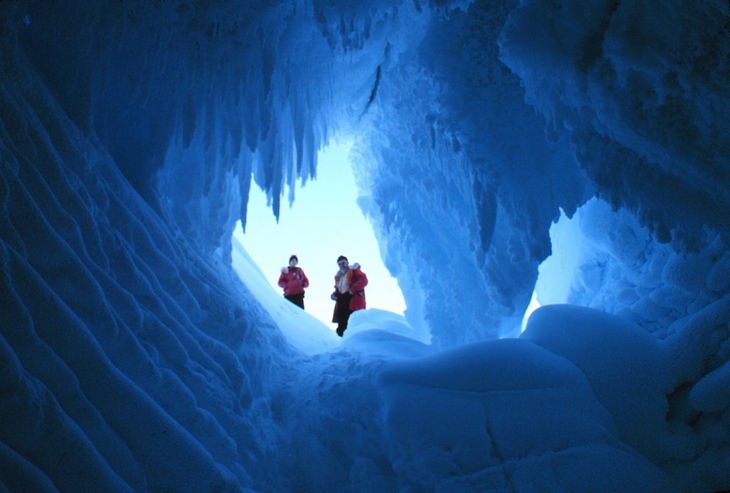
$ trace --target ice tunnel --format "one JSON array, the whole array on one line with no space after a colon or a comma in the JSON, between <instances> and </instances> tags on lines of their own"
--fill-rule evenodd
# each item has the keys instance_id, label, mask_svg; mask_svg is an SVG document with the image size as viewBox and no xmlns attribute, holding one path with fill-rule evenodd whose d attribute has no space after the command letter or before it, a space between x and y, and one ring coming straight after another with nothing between
<instances>
[{"instance_id":1,"label":"ice tunnel","mask_svg":"<svg viewBox=\"0 0 730 493\"><path fill-rule=\"evenodd\" d=\"M4 491L294 492L567 491L718 492L730 490L730 124L730 6L726 1L466 0L349 1L345 0L113 2L7 0L0 3L0 325L0 485ZM375 316L369 328L313 354L300 351L280 330L299 318L276 319L232 270L231 234L237 221L246 222L249 191L259 186L270 196L274 213L317 173L317 152L338 135L352 139L359 202L372 222L386 265L404 290L407 324L430 343ZM521 319L532 298L542 303L521 334Z\"/></svg>"}]
</instances>

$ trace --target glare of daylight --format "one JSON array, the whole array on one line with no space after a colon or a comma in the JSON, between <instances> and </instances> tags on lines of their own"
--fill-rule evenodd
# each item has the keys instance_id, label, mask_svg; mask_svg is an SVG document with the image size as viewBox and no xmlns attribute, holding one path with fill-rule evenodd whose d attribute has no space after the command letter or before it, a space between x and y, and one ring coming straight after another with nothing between
<instances>
[{"instance_id":1,"label":"glare of daylight","mask_svg":"<svg viewBox=\"0 0 730 493\"><path fill-rule=\"evenodd\" d=\"M377 308L403 315L405 308L404 298L396 280L384 266L372 227L356 203L357 189L348 156L350 145L340 142L336 142L320 151L318 158L317 178L296 189L294 202L291 207L283 199L278 225L265 195L258 186L252 184L248 206L247 224L245 234L237 227L235 234L250 256L258 265L275 290L282 293L277 283L282 267L286 266L290 255L297 254L300 265L311 283L305 294L305 310L334 330L334 326L331 322L334 304L330 297L334 287L334 275L337 270L336 260L339 255L345 255L351 263L359 263L369 279L366 294L368 308Z\"/></svg>"}]
</instances>

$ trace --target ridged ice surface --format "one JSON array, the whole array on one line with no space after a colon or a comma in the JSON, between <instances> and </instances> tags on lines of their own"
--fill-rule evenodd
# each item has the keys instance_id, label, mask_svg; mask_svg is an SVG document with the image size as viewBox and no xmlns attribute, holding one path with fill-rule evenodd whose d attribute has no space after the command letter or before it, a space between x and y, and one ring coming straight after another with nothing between
<instances>
[{"instance_id":1,"label":"ridged ice surface","mask_svg":"<svg viewBox=\"0 0 730 493\"><path fill-rule=\"evenodd\" d=\"M727 2L489 1L220 1L30 2L0 1L0 486L9 491L686 491L709 492L729 490L730 235L730 69ZM357 313L343 342L261 295L265 284L244 252L230 246L233 226L245 216L250 186L263 187L277 215L283 199L296 205L295 186L316 177L317 151L336 135L351 139L361 205L372 222L387 266L398 278L408 305L405 321L375 310ZM543 304L520 335L520 322L534 290ZM430 334L430 346L408 333Z\"/></svg>"}]
</instances>

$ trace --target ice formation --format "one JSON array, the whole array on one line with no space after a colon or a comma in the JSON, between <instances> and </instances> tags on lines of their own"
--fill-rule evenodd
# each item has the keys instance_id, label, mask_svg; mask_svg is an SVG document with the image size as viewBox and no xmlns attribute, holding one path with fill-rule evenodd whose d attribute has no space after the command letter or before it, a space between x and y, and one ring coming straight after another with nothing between
<instances>
[{"instance_id":1,"label":"ice formation","mask_svg":"<svg viewBox=\"0 0 730 493\"><path fill-rule=\"evenodd\" d=\"M716 492L730 489L730 162L730 6L726 1L490 0L374 0L42 2L0 1L0 324L0 484L6 491L669 491ZM335 134L353 140L361 205L371 219L390 270L399 278L408 306L405 320L372 309L358 314L342 344L323 328L267 296L255 267L230 240L235 222L244 221L250 186L263 187L278 214L281 198L296 202L294 183L316 177L316 153ZM534 293L541 304L520 336L520 320Z\"/></svg>"}]
</instances>

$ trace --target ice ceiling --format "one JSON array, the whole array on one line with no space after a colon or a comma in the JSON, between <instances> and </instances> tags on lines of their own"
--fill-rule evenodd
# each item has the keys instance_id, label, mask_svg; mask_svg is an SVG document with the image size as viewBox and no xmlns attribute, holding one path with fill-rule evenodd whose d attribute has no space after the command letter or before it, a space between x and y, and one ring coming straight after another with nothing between
<instances>
[{"instance_id":1,"label":"ice ceiling","mask_svg":"<svg viewBox=\"0 0 730 493\"><path fill-rule=\"evenodd\" d=\"M224 380L254 410L267 375L288 350L254 299L237 300L229 270L231 228L245 215L249 187L259 185L269 191L275 212L297 180L307 180L316 174L316 153L333 135L345 134L356 140L356 172L364 206L374 223L388 266L403 287L410 324L430 329L434 346L444 348L516 334L536 283L540 263L551 255L550 226L563 212L575 220L569 239L577 246L566 300L621 315L664 338L680 321L706 315L727 332L730 258L727 247L730 231L730 51L728 2L632 1L384 1L311 0L127 2L1 2L0 125L3 290L2 321L30 332L5 337L1 357L43 377L52 392L80 385L93 373L113 386L129 386L126 375L160 372L144 391L164 399L183 383L207 398L206 380ZM173 333L198 366L185 375L171 375L129 355L149 354ZM34 346L34 331L55 342L54 351L89 371L86 377L46 364L52 353ZM211 422L202 417L194 426L207 431L218 462L234 464L235 451ZM132 392L123 409L106 408L105 417L120 426L136 413L146 416L146 398ZM255 412L240 432L260 447L248 459L268 455L255 423L269 416ZM235 428L236 403L219 420ZM164 459L150 456L147 468L165 468ZM108 455L127 453L112 439ZM200 450L181 442L194 462ZM123 335L131 328L142 333L139 341ZM160 361L175 360L175 354L157 354ZM95 357L74 359L81 350ZM96 434L112 433L100 424Z\"/></svg>"},{"instance_id":2,"label":"ice ceiling","mask_svg":"<svg viewBox=\"0 0 730 493\"><path fill-rule=\"evenodd\" d=\"M45 5L11 2L6 8L6 42L18 47L4 56L13 73L39 72L62 109L78 128L106 149L121 173L160 215L201 251L225 254L233 222L243 216L252 172L255 182L270 191L276 213L284 188L314 175L316 151L336 132L355 134L360 142L359 182L387 254L386 263L407 291L411 323L430 326L436 340L443 345L514 334L534 287L538 264L551 253L548 228L563 209L569 216L593 194L633 214L661 241L696 250L714 238L712 231L725 235L730 225L728 211L726 109L727 46L716 39L725 33L722 2L660 14L641 3L577 2L549 5L539 2L443 2L314 2L267 3L199 2L70 4L59 12Z\"/></svg>"}]
</instances>

